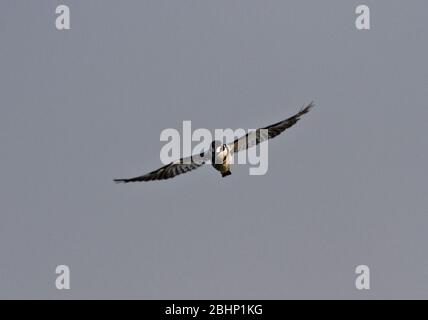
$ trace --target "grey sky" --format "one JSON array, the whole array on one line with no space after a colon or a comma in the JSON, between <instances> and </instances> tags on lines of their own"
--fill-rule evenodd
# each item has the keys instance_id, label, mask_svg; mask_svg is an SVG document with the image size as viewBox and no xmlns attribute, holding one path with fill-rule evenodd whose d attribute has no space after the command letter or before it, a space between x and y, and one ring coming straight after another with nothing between
<instances>
[{"instance_id":1,"label":"grey sky","mask_svg":"<svg viewBox=\"0 0 428 320\"><path fill-rule=\"evenodd\" d=\"M242 298L428 298L428 241L427 166L428 160L426 87L428 82L427 1L258 1L254 0L178 1L7 1L0 1L0 180L0 298ZM223 179L210 166L165 182L115 185L111 179L148 172L159 167L160 133L164 128L181 128L182 120L192 120L192 128L251 128L271 124L295 113L302 105L314 100L317 107L292 129L269 144L269 170L266 176L248 176L248 166L233 167L231 176ZM371 7L371 31L356 31L354 8L362 2ZM56 265L65 264L71 267L71 291L59 291L54 287ZM57 31L54 26L56 5L67 4L71 10L71 31ZM371 291L355 290L355 266L366 263L371 269Z\"/></svg>"}]
</instances>

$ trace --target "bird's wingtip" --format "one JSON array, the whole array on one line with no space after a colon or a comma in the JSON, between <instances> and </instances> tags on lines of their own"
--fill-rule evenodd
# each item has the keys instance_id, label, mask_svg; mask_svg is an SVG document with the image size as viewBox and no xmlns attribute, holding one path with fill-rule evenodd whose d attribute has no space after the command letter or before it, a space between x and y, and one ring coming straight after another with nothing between
<instances>
[{"instance_id":1,"label":"bird's wingtip","mask_svg":"<svg viewBox=\"0 0 428 320\"><path fill-rule=\"evenodd\" d=\"M301 115L302 114L309 112L315 105L314 101L312 101L307 105L302 107L300 111Z\"/></svg>"}]
</instances>

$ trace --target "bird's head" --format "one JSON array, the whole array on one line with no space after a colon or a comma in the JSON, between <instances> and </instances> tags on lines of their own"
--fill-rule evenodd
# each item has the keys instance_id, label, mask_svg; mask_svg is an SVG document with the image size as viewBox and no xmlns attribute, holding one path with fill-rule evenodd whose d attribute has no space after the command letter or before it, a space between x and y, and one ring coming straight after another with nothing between
<instances>
[{"instance_id":1,"label":"bird's head","mask_svg":"<svg viewBox=\"0 0 428 320\"><path fill-rule=\"evenodd\" d=\"M211 152L214 153L218 153L223 151L226 147L226 145L222 143L222 142L218 140L213 140L211 144Z\"/></svg>"}]
</instances>

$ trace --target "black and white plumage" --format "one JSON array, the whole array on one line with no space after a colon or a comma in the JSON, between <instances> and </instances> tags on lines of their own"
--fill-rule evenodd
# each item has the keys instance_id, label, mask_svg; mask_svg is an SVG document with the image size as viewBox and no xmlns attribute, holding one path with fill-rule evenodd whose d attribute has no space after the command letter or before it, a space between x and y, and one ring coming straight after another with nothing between
<instances>
[{"instance_id":1,"label":"black and white plumage","mask_svg":"<svg viewBox=\"0 0 428 320\"><path fill-rule=\"evenodd\" d=\"M210 160L213 167L221 173L223 177L230 175L231 158L234 153L247 149L267 140L275 137L294 125L299 121L301 116L309 112L314 105L312 102L303 108L296 114L284 120L266 127L260 128L245 135L228 144L223 144L218 141L213 141L209 150L200 154L180 159L144 175L132 178L116 179L114 181L120 183L138 182L145 181L170 179L176 176L196 169L200 167Z\"/></svg>"},{"instance_id":2,"label":"black and white plumage","mask_svg":"<svg viewBox=\"0 0 428 320\"><path fill-rule=\"evenodd\" d=\"M234 141L233 143L229 144L232 153L247 149L266 140L271 139L277 136L283 132L287 129L291 127L299 121L301 116L309 112L314 105L312 101L310 104L302 108L298 113L291 117L284 120L263 128L260 128L245 135Z\"/></svg>"},{"instance_id":3,"label":"black and white plumage","mask_svg":"<svg viewBox=\"0 0 428 320\"><path fill-rule=\"evenodd\" d=\"M156 180L163 180L172 178L176 176L190 171L198 168L204 164L209 158L203 155L196 155L194 156L180 159L151 172L144 175L132 178L126 179L115 179L114 181L119 183L121 182L125 183L132 182L136 182Z\"/></svg>"}]
</instances>

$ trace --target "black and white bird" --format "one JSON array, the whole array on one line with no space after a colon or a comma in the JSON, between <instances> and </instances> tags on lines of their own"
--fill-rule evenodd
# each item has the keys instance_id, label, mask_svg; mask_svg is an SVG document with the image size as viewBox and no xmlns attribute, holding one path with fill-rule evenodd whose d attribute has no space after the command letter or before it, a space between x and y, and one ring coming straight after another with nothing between
<instances>
[{"instance_id":1,"label":"black and white bird","mask_svg":"<svg viewBox=\"0 0 428 320\"><path fill-rule=\"evenodd\" d=\"M234 153L247 149L267 140L275 137L294 125L299 121L301 116L309 112L314 105L312 102L304 107L296 114L284 120L263 128L260 128L243 136L228 144L224 144L220 141L213 141L209 150L186 158L182 158L151 172L141 176L130 178L114 179L114 182L121 183L138 182L145 181L170 179L176 176L190 171L199 168L210 160L213 167L221 173L223 178L231 174L231 160Z\"/></svg>"}]
</instances>

